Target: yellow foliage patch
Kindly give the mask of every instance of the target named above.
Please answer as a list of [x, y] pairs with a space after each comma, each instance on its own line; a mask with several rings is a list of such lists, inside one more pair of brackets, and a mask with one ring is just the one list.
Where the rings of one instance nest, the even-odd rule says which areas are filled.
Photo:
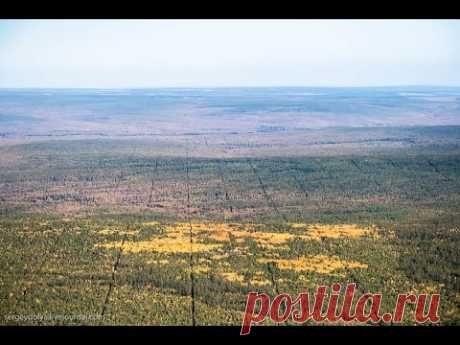
[[220, 260], [228, 258], [228, 254], [216, 254], [211, 257], [214, 260]]
[[234, 272], [223, 272], [219, 274], [226, 280], [232, 282], [237, 282], [241, 283], [244, 282], [244, 276], [238, 273]]
[[422, 294], [420, 293], [435, 294], [440, 293], [441, 290], [444, 286], [444, 284], [440, 283], [442, 284], [417, 284], [411, 291], [412, 294]]
[[[194, 265], [193, 268], [193, 272], [196, 273], [202, 273], [200, 274], [208, 273], [209, 271], [209, 267], [205, 265]], [[188, 268], [187, 270], [189, 270]]]
[[[244, 275], [241, 274], [236, 272], [220, 272], [219, 275], [225, 280], [242, 284], [245, 282]], [[258, 270], [252, 278], [250, 282], [252, 286], [264, 286], [271, 285], [271, 282], [263, 276], [263, 272]]]
[[303, 228], [307, 230], [307, 237], [311, 239], [319, 240], [323, 237], [332, 238], [358, 238], [362, 237], [369, 236], [376, 238], [379, 237], [374, 226], [363, 227], [355, 224], [335, 224], [331, 225], [323, 224], [314, 224], [292, 223], [291, 227], [296, 229]]
[[[330, 225], [295, 223], [288, 224], [294, 229], [306, 229], [306, 234], [279, 232], [272, 232], [262, 231], [266, 225], [260, 224], [222, 223], [210, 222], [179, 222], [163, 225], [165, 231], [161, 236], [142, 241], [132, 241], [126, 242], [123, 249], [128, 252], [138, 253], [143, 252], [176, 253], [203, 252], [215, 250], [223, 245], [205, 242], [209, 239], [223, 243], [230, 241], [231, 235], [237, 243], [244, 243], [245, 239], [253, 239], [260, 246], [267, 249], [275, 249], [286, 248], [285, 243], [298, 237], [307, 240], [318, 240], [323, 237], [336, 238], [348, 237], [355, 238], [370, 235], [375, 237], [376, 233], [374, 227], [362, 227], [352, 224]], [[135, 235], [136, 231], [129, 230], [125, 231], [106, 229], [98, 233], [106, 234]], [[113, 248], [122, 246], [120, 241], [97, 245], [104, 248]], [[146, 222], [142, 225], [159, 225], [159, 222]], [[193, 245], [190, 245], [190, 233], [192, 231]]]
[[302, 257], [295, 259], [271, 259], [265, 258], [256, 260], [260, 263], [270, 263], [272, 262], [276, 263], [277, 267], [282, 270], [293, 270], [298, 272], [309, 271], [325, 274], [330, 274], [336, 271], [348, 268], [353, 269], [366, 269], [368, 264], [358, 263], [360, 262], [342, 260], [334, 256], [331, 257], [323, 255], [319, 255], [315, 256]]
[[460, 228], [452, 228], [448, 230], [448, 232], [458, 234], [460, 234]]
[[160, 224], [159, 222], [155, 221], [152, 221], [148, 222], [143, 222], [142, 225], [145, 226], [155, 226]]
[[308, 224], [302, 223], [291, 223], [290, 226], [295, 229], [301, 228], [305, 228], [308, 227]]
[[[247, 225], [235, 223], [200, 223], [196, 222], [191, 224], [193, 234], [204, 238], [208, 238], [220, 242], [229, 242], [231, 234], [239, 244], [243, 242], [245, 238], [252, 238], [262, 246], [272, 246], [286, 243], [287, 241], [296, 237], [295, 234], [254, 231], [254, 228], [261, 224], [251, 224]], [[181, 234], [190, 232], [190, 223], [184, 222], [179, 222], [172, 225], [165, 226], [166, 233], [170, 236], [179, 236]]]
[[256, 275], [251, 279], [251, 284], [254, 286], [266, 286], [271, 284], [271, 282], [267, 279], [264, 276], [264, 272], [262, 271], [258, 271], [254, 274]]
[[[263, 246], [277, 245], [284, 244], [288, 241], [298, 237], [305, 239], [311, 239], [318, 240], [322, 237], [335, 238], [356, 238], [368, 236], [377, 238], [378, 235], [374, 226], [365, 227], [354, 224], [343, 224], [331, 225], [298, 223], [290, 223], [291, 228], [296, 229], [305, 229], [306, 233], [302, 234], [260, 231], [267, 227], [263, 224], [216, 223], [192, 223], [192, 232], [204, 233], [215, 241], [230, 241], [230, 234], [234, 236], [238, 242], [244, 241], [244, 238], [251, 238]], [[168, 232], [186, 231], [190, 231], [190, 223], [178, 223], [175, 225], [165, 227]]]
[[111, 235], [115, 234], [120, 235], [136, 235], [138, 232], [134, 230], [126, 230], [108, 229], [104, 229], [99, 231], [99, 234], [104, 235]]
[[[212, 250], [220, 246], [216, 244], [193, 243], [192, 245], [184, 239], [178, 238], [165, 238], [154, 238], [150, 240], [142, 241], [125, 242], [123, 246], [123, 251], [126, 252], [136, 253], [145, 252], [174, 253], [204, 252]], [[114, 242], [99, 244], [96, 246], [104, 248], [121, 248], [123, 242], [119, 241]]]

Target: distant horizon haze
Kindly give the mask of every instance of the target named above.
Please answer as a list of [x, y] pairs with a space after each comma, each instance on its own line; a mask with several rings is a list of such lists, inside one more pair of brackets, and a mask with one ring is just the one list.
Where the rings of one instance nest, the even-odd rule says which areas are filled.
[[270, 86], [262, 85], [247, 85], [243, 86], [237, 85], [226, 85], [186, 86], [147, 86], [105, 87], [39, 87], [41, 86], [33, 87], [0, 87], [0, 90], [45, 90], [43, 89], [52, 90], [133, 90], [156, 89], [236, 89], [258, 89], [258, 88], [262, 89], [267, 88], [267, 89], [284, 88], [323, 89], [341, 89], [339, 88], [348, 89], [371, 88], [375, 89], [384, 88], [439, 88], [460, 88], [460, 84], [456, 85], [448, 85], [444, 84], [432, 85], [410, 85], [397, 84], [393, 85], [343, 85], [337, 86], [331, 85], [327, 86], [309, 85], [277, 85]]

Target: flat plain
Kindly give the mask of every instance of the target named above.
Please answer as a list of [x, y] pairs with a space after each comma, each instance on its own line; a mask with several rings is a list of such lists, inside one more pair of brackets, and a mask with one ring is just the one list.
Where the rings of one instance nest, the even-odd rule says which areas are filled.
[[[324, 284], [357, 282], [358, 290], [384, 293], [383, 311], [392, 311], [397, 293], [441, 293], [441, 324], [460, 324], [460, 88], [403, 87], [395, 88], [273, 88], [93, 90], [0, 90], [0, 310], [1, 324], [240, 325], [248, 291], [298, 294]], [[410, 307], [403, 324], [414, 324]], [[77, 315], [94, 315], [93, 319], [78, 319]], [[75, 318], [56, 318], [57, 314]], [[51, 316], [40, 319], [33, 315]]]

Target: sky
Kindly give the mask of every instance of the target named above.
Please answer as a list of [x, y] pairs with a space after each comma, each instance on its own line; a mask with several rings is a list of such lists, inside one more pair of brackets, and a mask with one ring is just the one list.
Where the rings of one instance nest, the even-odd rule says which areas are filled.
[[291, 86], [364, 86], [431, 85], [460, 86], [460, 20], [156, 20], [0, 20], [0, 88], [40, 87], [53, 88], [116, 88], [157, 87]]

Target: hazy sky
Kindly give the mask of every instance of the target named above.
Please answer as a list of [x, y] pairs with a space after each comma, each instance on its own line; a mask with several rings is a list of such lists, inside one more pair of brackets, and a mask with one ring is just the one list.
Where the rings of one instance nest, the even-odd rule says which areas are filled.
[[401, 85], [460, 85], [460, 21], [444, 20], [433, 21], [355, 20], [118, 20], [0, 20], [0, 87], [91, 87], [108, 88], [112, 87], [251, 86], [348, 86]]

